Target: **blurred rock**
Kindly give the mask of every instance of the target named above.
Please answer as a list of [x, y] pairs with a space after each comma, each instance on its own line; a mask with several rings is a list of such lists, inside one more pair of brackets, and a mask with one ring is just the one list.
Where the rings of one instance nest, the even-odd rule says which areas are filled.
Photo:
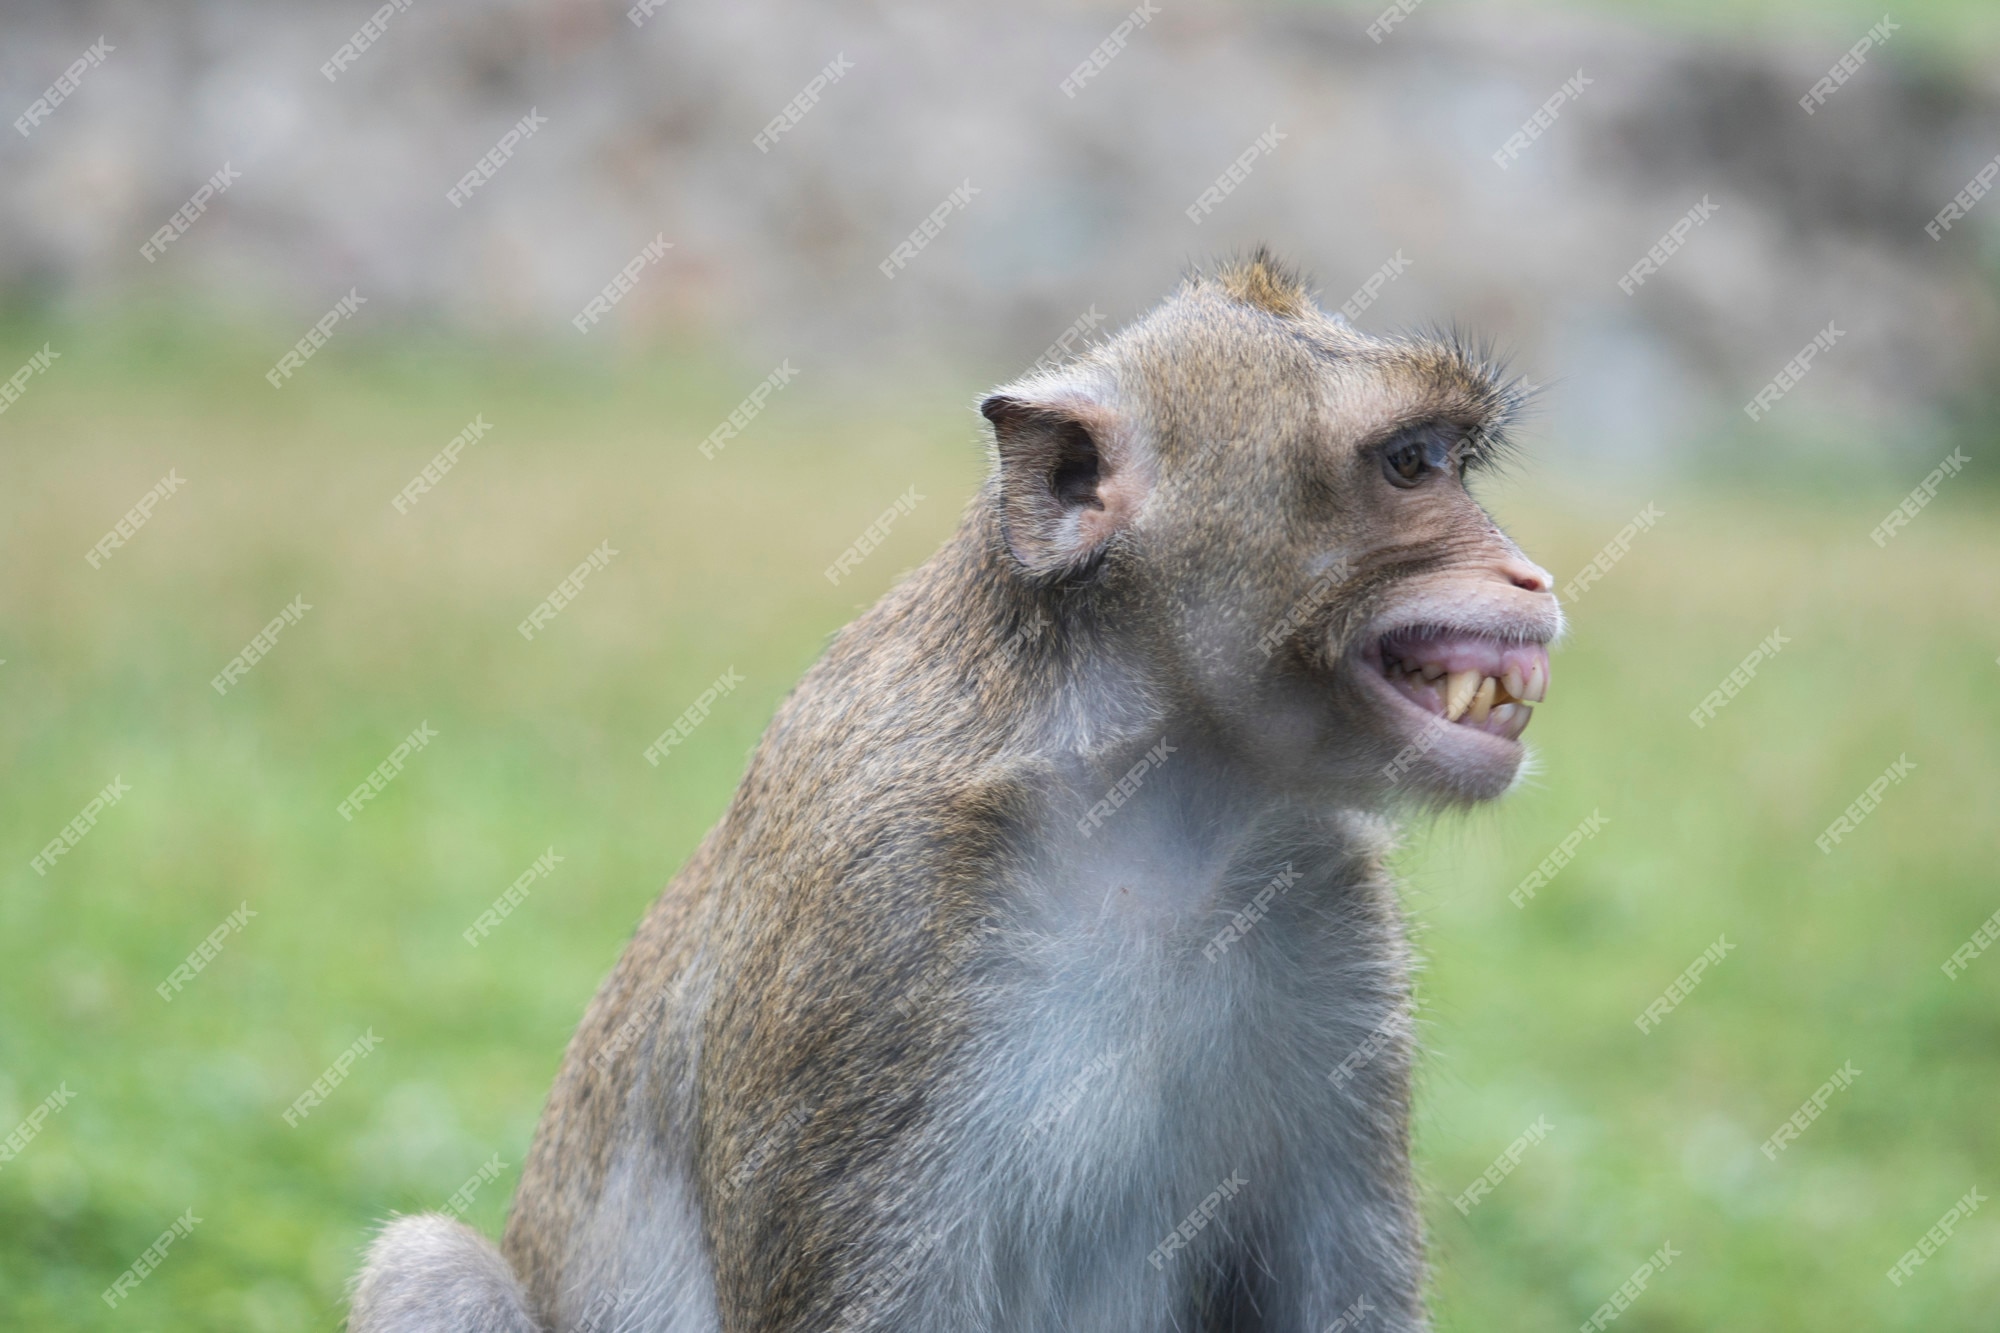
[[[321, 69], [369, 16], [367, 5], [264, 6], [230, 0], [10, 4], [0, 103], [18, 115], [102, 34], [114, 49], [29, 136], [7, 136], [0, 213], [0, 293], [92, 311], [142, 296], [246, 307], [304, 325], [353, 287], [370, 302], [357, 324], [406, 318], [597, 345], [667, 327], [713, 331], [755, 358], [883, 376], [921, 354], [1011, 375], [1092, 307], [1114, 324], [1148, 305], [1185, 264], [1266, 240], [1313, 272], [1331, 309], [1399, 255], [1405, 266], [1356, 321], [1371, 330], [1442, 321], [1491, 334], [1529, 376], [1560, 378], [1549, 404], [1558, 435], [1615, 458], [1660, 456], [1724, 423], [1750, 431], [1740, 407], [1830, 321], [1845, 334], [1763, 429], [1929, 451], [1944, 414], [1982, 390], [1997, 362], [1996, 289], [1979, 251], [1996, 235], [2000, 202], [1933, 241], [1923, 227], [2000, 147], [2000, 95], [1923, 65], [1894, 38], [1810, 116], [1797, 101], [1855, 39], [1729, 46], [1558, 14], [1505, 18], [1421, 7], [1378, 43], [1365, 31], [1377, 12], [1167, 3], [1072, 97], [1059, 87], [1130, 7], [804, 4], [663, 5], [637, 23], [617, 3], [412, 0], [332, 82]], [[569, 322], [658, 233], [674, 246], [587, 336]], [[139, 249], [227, 161], [242, 177], [152, 263]], [[531, 108], [548, 119], [460, 208], [445, 194]], [[1657, 273], [1627, 295], [1617, 282], [1678, 219], [1706, 199], [1716, 208]], [[752, 138], [837, 55], [853, 64], [766, 152]], [[1198, 224], [1185, 211], [1272, 125], [1284, 136]], [[964, 182], [977, 191], [891, 279], [877, 266]], [[1492, 157], [1579, 70], [1588, 81], [1504, 170]]]

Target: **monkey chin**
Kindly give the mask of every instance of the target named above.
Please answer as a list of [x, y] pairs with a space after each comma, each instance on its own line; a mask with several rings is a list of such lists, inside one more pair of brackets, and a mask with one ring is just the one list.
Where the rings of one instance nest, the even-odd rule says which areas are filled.
[[1519, 738], [1531, 719], [1532, 706], [1544, 700], [1550, 673], [1546, 645], [1556, 628], [1538, 617], [1462, 626], [1404, 624], [1374, 631], [1349, 661], [1379, 724], [1383, 726], [1394, 754], [1380, 771], [1393, 799], [1398, 794], [1429, 804], [1456, 805], [1496, 799], [1514, 784], [1527, 753]]

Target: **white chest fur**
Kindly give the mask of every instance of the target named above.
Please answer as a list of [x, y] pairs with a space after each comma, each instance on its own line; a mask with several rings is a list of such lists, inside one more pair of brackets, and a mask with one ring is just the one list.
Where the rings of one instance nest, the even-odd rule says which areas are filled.
[[[964, 1090], [940, 1109], [943, 1150], [929, 1183], [951, 1223], [928, 1243], [952, 1249], [951, 1287], [927, 1295], [977, 1328], [1155, 1330], [1173, 1326], [1191, 1291], [1234, 1265], [1260, 1264], [1346, 1200], [1365, 1199], [1384, 1152], [1383, 1136], [1400, 1137], [1400, 1063], [1369, 1081], [1335, 1077], [1335, 1070], [1388, 1024], [1402, 1061], [1404, 949], [1391, 895], [1374, 868], [1382, 831], [1364, 818], [1265, 809], [1246, 819], [1204, 819], [1162, 781], [1155, 799], [1130, 802], [1086, 837], [1050, 839], [1054, 851], [1015, 886], [1015, 911], [983, 969]], [[1394, 1091], [1396, 1106], [1372, 1106], [1370, 1089]]]

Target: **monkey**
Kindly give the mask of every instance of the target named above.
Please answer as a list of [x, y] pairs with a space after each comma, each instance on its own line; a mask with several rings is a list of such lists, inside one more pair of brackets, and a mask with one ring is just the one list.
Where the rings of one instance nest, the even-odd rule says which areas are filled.
[[351, 1333], [1058, 1333], [1321, 1333], [1343, 1317], [1389, 1333], [1428, 1328], [1424, 1237], [1409, 1138], [1414, 1026], [1409, 945], [1387, 860], [1401, 818], [1495, 799], [1515, 782], [1562, 618], [1549, 577], [1503, 533], [1467, 487], [1504, 456], [1527, 389], [1455, 335], [1370, 336], [1320, 309], [1297, 273], [1262, 250], [1188, 275], [1162, 303], [1093, 349], [983, 396], [991, 470], [942, 548], [836, 636], [775, 713], [727, 810], [647, 913], [569, 1044], [529, 1151], [500, 1246], [437, 1214], [396, 1218], [375, 1237], [351, 1294]]

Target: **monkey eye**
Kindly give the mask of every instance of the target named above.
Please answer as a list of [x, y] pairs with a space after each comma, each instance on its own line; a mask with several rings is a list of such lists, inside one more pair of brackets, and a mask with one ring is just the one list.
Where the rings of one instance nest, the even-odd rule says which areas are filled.
[[1448, 448], [1429, 431], [1402, 436], [1386, 445], [1382, 454], [1385, 475], [1392, 484], [1406, 488], [1415, 486], [1434, 468], [1448, 462]]
[[1399, 435], [1383, 447], [1381, 456], [1384, 473], [1389, 481], [1400, 488], [1413, 488], [1433, 472], [1457, 473], [1460, 469], [1454, 456], [1453, 437], [1438, 427], [1423, 427]]
[[1414, 486], [1428, 469], [1421, 444], [1414, 440], [1406, 439], [1389, 446], [1384, 453], [1385, 470], [1391, 482], [1403, 486]]

